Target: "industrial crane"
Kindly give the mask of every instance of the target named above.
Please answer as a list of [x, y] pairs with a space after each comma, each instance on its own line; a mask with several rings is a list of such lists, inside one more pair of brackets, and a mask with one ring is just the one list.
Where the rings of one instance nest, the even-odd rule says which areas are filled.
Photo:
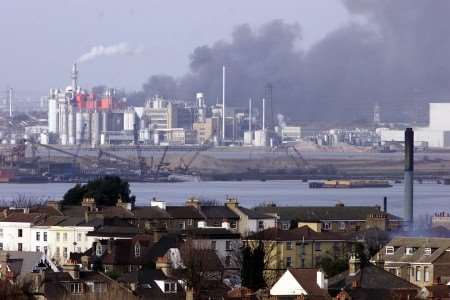
[[158, 180], [161, 167], [164, 165], [165, 158], [168, 150], [169, 148], [169, 146], [165, 146], [163, 152], [162, 156], [156, 168], [155, 174], [154, 177], [155, 181]]

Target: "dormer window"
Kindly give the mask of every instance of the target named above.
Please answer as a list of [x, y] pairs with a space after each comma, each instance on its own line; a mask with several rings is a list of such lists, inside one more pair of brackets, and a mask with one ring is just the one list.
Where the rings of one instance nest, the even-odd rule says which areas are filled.
[[394, 253], [394, 247], [392, 246], [386, 246], [386, 255], [393, 255]]
[[406, 247], [405, 253], [407, 254], [405, 255], [413, 255], [415, 251], [415, 248], [411, 247]]
[[141, 254], [140, 247], [139, 243], [136, 243], [135, 246], [135, 257], [139, 257]]
[[175, 282], [165, 282], [164, 285], [164, 292], [167, 293], [176, 293], [177, 291], [177, 287]]
[[431, 255], [432, 251], [431, 248], [425, 248], [424, 251], [425, 255]]

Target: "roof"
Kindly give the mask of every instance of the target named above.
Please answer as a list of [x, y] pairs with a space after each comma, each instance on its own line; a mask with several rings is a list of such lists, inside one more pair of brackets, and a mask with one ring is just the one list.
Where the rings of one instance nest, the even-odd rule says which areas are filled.
[[132, 210], [133, 213], [136, 218], [151, 219], [169, 219], [170, 217], [168, 213], [160, 208], [155, 206], [146, 206], [142, 207], [135, 207], [133, 211]]
[[200, 212], [208, 219], [232, 219], [237, 220], [241, 217], [234, 212], [229, 208], [225, 206], [201, 206]]
[[[286, 220], [309, 221], [307, 222], [330, 220], [328, 221], [338, 220], [365, 220], [371, 214], [380, 213], [380, 207], [376, 206], [336, 206], [300, 207], [302, 206], [296, 207], [290, 206], [288, 207], [267, 206], [263, 207], [256, 207], [254, 210], [261, 213], [272, 214], [278, 215], [281, 220]], [[400, 220], [400, 218], [388, 213], [389, 219], [394, 220], [392, 219]]]
[[250, 209], [243, 207], [240, 206], [239, 209], [241, 211], [246, 215], [247, 215], [249, 219], [273, 219], [274, 217], [274, 216], [266, 214], [265, 213]]
[[227, 229], [218, 227], [207, 227], [205, 228], [195, 228], [184, 230], [183, 233], [191, 237], [201, 239], [240, 239], [240, 236], [241, 237], [239, 233], [235, 233]]
[[280, 241], [299, 241], [303, 240], [308, 241], [314, 240], [315, 241], [345, 241], [349, 240], [344, 234], [333, 232], [317, 232], [306, 226], [301, 227], [288, 230], [284, 230], [277, 228], [270, 228], [256, 233], [247, 237], [247, 240]]
[[45, 217], [46, 216], [40, 213], [12, 213], [5, 218], [0, 221], [3, 222], [17, 222], [30, 223], [34, 224], [36, 223]]
[[47, 259], [41, 252], [21, 251], [4, 251], [9, 254], [9, 258], [7, 264], [11, 265], [17, 275], [31, 273], [41, 262], [43, 260], [54, 270], [56, 270], [56, 266]]
[[[147, 269], [143, 270], [132, 272], [120, 276], [116, 281], [127, 284], [136, 284], [135, 294], [145, 299], [162, 299], [160, 300], [169, 299], [185, 299], [185, 294], [184, 290], [180, 284], [173, 279], [169, 278], [160, 270], [154, 270]], [[155, 280], [162, 280], [175, 281], [177, 285], [177, 293], [164, 293], [157, 284]]]
[[[399, 237], [392, 240], [384, 247], [380, 250], [376, 256], [379, 259], [383, 258], [386, 263], [432, 263], [443, 255], [447, 249], [450, 249], [450, 238], [432, 238], [410, 237]], [[390, 246], [394, 247], [394, 254], [386, 255], [386, 247]], [[409, 247], [415, 248], [414, 254], [406, 254], [406, 248]], [[431, 248], [431, 254], [429, 255], [425, 254], [425, 248]]]
[[[108, 265], [142, 265], [146, 262], [145, 255], [152, 245], [152, 244], [149, 240], [125, 239], [119, 239], [115, 240], [104, 240], [100, 241], [107, 249], [101, 257], [102, 263]], [[137, 242], [139, 242], [140, 248], [140, 255], [135, 257], [135, 246]], [[91, 251], [92, 255], [96, 255], [94, 251]]]
[[105, 218], [113, 218], [115, 217], [128, 219], [130, 218], [134, 218], [134, 214], [130, 211], [125, 208], [121, 207], [111, 206], [102, 206], [104, 207], [100, 207], [98, 212], [95, 213], [101, 215]]
[[450, 299], [450, 285], [438, 284], [436, 285], [434, 285], [427, 287], [428, 291], [432, 294], [429, 296], [433, 298], [431, 299]]
[[165, 255], [169, 249], [173, 248], [177, 248], [183, 243], [178, 234], [173, 233], [169, 233], [161, 237], [158, 242], [155, 243], [150, 249], [145, 256], [147, 261], [151, 261], [155, 262], [158, 257], [161, 257]]
[[303, 288], [308, 294], [308, 295], [321, 296], [329, 298], [329, 296], [326, 290], [321, 289], [317, 284], [317, 269], [289, 269], [288, 271], [291, 273], [296, 280]]
[[78, 205], [62, 205], [61, 207], [61, 211], [65, 216], [84, 217], [86, 211], [88, 211], [88, 208], [84, 206]]
[[169, 214], [171, 218], [176, 219], [204, 219], [204, 218], [197, 208], [196, 210], [196, 208], [189, 206], [167, 206], [166, 209], [167, 213]]
[[355, 275], [350, 275], [349, 270], [328, 279], [328, 285], [330, 289], [341, 290], [339, 289], [351, 290], [355, 280], [358, 284], [358, 288], [379, 290], [388, 289], [402, 289], [419, 290], [420, 288], [406, 280], [372, 264], [368, 264], [357, 271]]

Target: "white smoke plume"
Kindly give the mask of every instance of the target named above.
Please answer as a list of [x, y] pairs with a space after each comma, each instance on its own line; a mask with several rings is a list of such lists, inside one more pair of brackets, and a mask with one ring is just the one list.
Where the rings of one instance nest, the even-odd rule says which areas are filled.
[[277, 114], [278, 125], [282, 128], [286, 127], [287, 125], [287, 123], [286, 123], [284, 115], [280, 114]]
[[137, 55], [143, 52], [142, 48], [133, 48], [127, 43], [123, 42], [118, 44], [107, 46], [100, 45], [92, 47], [90, 51], [82, 55], [82, 56], [76, 61], [80, 63], [90, 61], [102, 56], [128, 55]]

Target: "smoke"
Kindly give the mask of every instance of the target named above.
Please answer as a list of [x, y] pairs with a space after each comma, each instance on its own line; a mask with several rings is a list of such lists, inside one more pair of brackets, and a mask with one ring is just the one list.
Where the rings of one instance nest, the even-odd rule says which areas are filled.
[[197, 91], [205, 92], [207, 101], [212, 104], [220, 97], [221, 85], [221, 65], [227, 65], [227, 100], [230, 105], [245, 106], [249, 96], [260, 100], [264, 95], [264, 86], [270, 82], [273, 87], [273, 110], [297, 120], [349, 121], [365, 119], [370, 120], [374, 103], [379, 103], [384, 117], [391, 120], [415, 121], [419, 115], [426, 115], [426, 106], [429, 101], [450, 100], [450, 27], [448, 23], [450, 16], [450, 0], [425, 1], [421, 0], [342, 0], [345, 8], [360, 21], [348, 23], [333, 31], [306, 51], [302, 50], [300, 25], [276, 20], [255, 29], [245, 24], [235, 28], [230, 41], [219, 41], [213, 44], [197, 47], [190, 56], [190, 71], [180, 78], [153, 78], [146, 83], [146, 91], [166, 91], [169, 86], [172, 90], [172, 96], [182, 99], [193, 99]]
[[281, 128], [285, 128], [287, 125], [287, 123], [286, 123], [284, 115], [283, 115], [279, 113], [277, 115], [278, 124], [280, 127]]
[[84, 54], [76, 61], [80, 63], [90, 61], [103, 56], [129, 55], [136, 55], [142, 53], [142, 48], [133, 48], [127, 43], [123, 42], [115, 45], [106, 46], [100, 45], [92, 47], [90, 51]]

